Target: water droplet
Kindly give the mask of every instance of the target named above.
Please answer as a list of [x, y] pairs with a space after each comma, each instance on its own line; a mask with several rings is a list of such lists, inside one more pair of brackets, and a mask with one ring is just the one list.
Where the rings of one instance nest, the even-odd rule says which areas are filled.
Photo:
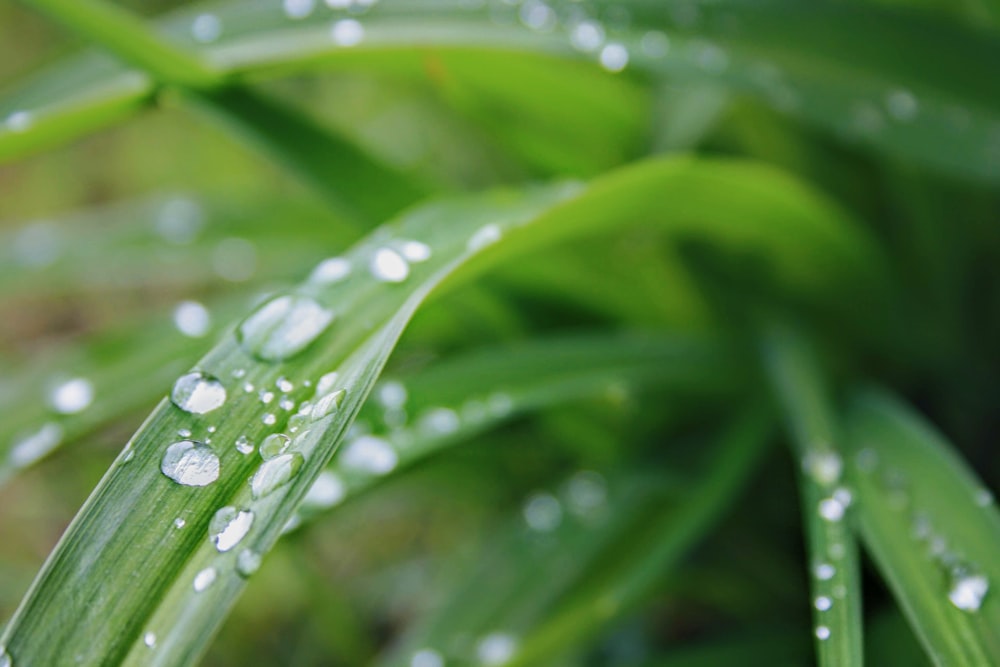
[[247, 578], [256, 572], [260, 567], [262, 559], [260, 554], [248, 549], [244, 549], [237, 555], [236, 564], [236, 570], [238, 574], [244, 578]]
[[418, 423], [418, 427], [423, 433], [433, 436], [443, 436], [451, 434], [457, 431], [460, 426], [460, 422], [458, 414], [453, 409], [442, 407], [431, 409], [422, 415]]
[[310, 298], [302, 295], [283, 295], [269, 301], [241, 323], [237, 330], [237, 338], [247, 352], [265, 361], [283, 361], [302, 351], [326, 330], [334, 318], [334, 314]]
[[154, 632], [146, 632], [143, 638], [144, 645], [150, 648], [154, 648], [156, 646], [157, 638]]
[[135, 455], [135, 451], [132, 447], [130, 442], [125, 448], [122, 455], [121, 462], [124, 464], [129, 462], [133, 460]]
[[4, 121], [6, 128], [13, 133], [21, 133], [30, 129], [34, 123], [34, 117], [31, 112], [23, 110], [18, 110], [9, 114]]
[[830, 629], [826, 626], [821, 625], [816, 628], [815, 634], [817, 638], [823, 641], [828, 640], [831, 634]]
[[224, 404], [227, 396], [225, 388], [218, 379], [211, 375], [199, 371], [195, 371], [179, 377], [173, 387], [171, 394], [171, 401], [177, 407], [186, 412], [196, 414], [203, 414], [213, 411]]
[[263, 415], [261, 420], [263, 424], [270, 426], [275, 425], [277, 420], [276, 416], [272, 413], [267, 413]]
[[346, 468], [377, 475], [382, 475], [392, 471], [398, 463], [398, 457], [394, 449], [386, 440], [370, 435], [363, 435], [350, 442], [340, 453], [338, 460], [341, 465]]
[[336, 385], [339, 376], [337, 372], [329, 372], [320, 377], [321, 378], [317, 381], [316, 390], [316, 394], [320, 395], [328, 393]]
[[606, 505], [607, 497], [606, 482], [600, 474], [590, 471], [581, 471], [572, 476], [567, 482], [566, 491], [568, 509], [575, 515], [586, 518], [591, 516]]
[[827, 581], [833, 578], [836, 574], [836, 570], [834, 566], [826, 563], [821, 563], [815, 567], [814, 572], [816, 579], [823, 581]]
[[173, 320], [176, 327], [182, 334], [188, 337], [197, 338], [205, 336], [209, 331], [211, 324], [211, 317], [209, 312], [202, 304], [195, 301], [183, 301], [174, 309]]
[[278, 404], [279, 408], [285, 411], [289, 412], [295, 409], [296, 405], [294, 399], [288, 396], [282, 396]]
[[358, 44], [364, 39], [364, 29], [361, 23], [353, 19], [341, 19], [334, 23], [331, 30], [331, 37], [335, 44], [342, 47], [350, 47]]
[[56, 411], [62, 414], [72, 414], [80, 412], [89, 406], [93, 399], [94, 392], [92, 383], [84, 378], [74, 378], [61, 383], [53, 389], [49, 396], [49, 402]]
[[285, 434], [280, 433], [267, 436], [262, 443], [259, 449], [262, 459], [267, 460], [273, 459], [282, 454], [288, 449], [291, 439]]
[[398, 283], [403, 281], [408, 277], [410, 270], [409, 265], [402, 255], [389, 248], [379, 248], [373, 255], [370, 264], [370, 272], [378, 281], [385, 282]]
[[199, 14], [194, 20], [191, 27], [191, 31], [195, 40], [202, 43], [210, 43], [215, 41], [221, 36], [222, 30], [222, 25], [220, 20], [215, 14]]
[[629, 54], [624, 44], [613, 42], [606, 45], [601, 49], [599, 57], [599, 62], [604, 69], [611, 72], [619, 72], [625, 69], [629, 60]]
[[255, 385], [249, 382], [247, 382], [243, 384], [242, 388], [245, 393], [251, 393], [255, 391]]
[[254, 449], [254, 444], [250, 441], [246, 435], [240, 435], [235, 442], [235, 447], [240, 454], [247, 455], [253, 453]]
[[342, 404], [346, 394], [345, 389], [338, 389], [327, 394], [317, 400], [311, 411], [310, 418], [314, 421], [321, 419], [338, 410]]
[[195, 592], [202, 592], [212, 585], [216, 581], [217, 575], [217, 570], [213, 567], [208, 567], [197, 573], [193, 581], [193, 588]]
[[984, 488], [977, 491], [974, 498], [976, 504], [981, 507], [987, 507], [994, 503], [994, 495], [987, 489]]
[[826, 611], [831, 608], [833, 603], [830, 597], [824, 596], [820, 596], [815, 599], [814, 604], [815, 608], [820, 611]]
[[19, 468], [28, 466], [49, 453], [61, 443], [63, 436], [63, 428], [54, 422], [48, 422], [36, 431], [20, 438], [14, 442], [8, 455], [8, 459], [12, 466]]
[[219, 552], [225, 552], [230, 550], [238, 544], [246, 535], [249, 531], [255, 518], [253, 512], [249, 510], [240, 510], [231, 506], [226, 506], [217, 511], [210, 522], [208, 530], [210, 540]]
[[198, 202], [184, 197], [175, 197], [164, 202], [157, 213], [155, 221], [155, 229], [158, 235], [170, 244], [181, 245], [189, 243], [196, 238], [204, 222], [204, 213]]
[[286, 16], [292, 19], [300, 19], [308, 17], [313, 11], [315, 5], [314, 0], [284, 0], [283, 7]]
[[570, 30], [570, 41], [572, 46], [576, 49], [585, 52], [593, 52], [598, 50], [604, 42], [605, 36], [605, 31], [603, 25], [598, 22], [590, 20], [584, 20], [575, 24]]
[[303, 505], [323, 509], [332, 507], [339, 503], [346, 495], [346, 487], [340, 478], [330, 471], [322, 471], [303, 499]]
[[408, 396], [407, 391], [404, 385], [397, 381], [384, 381], [379, 387], [377, 391], [377, 400], [383, 407], [393, 409], [402, 408], [406, 403]]
[[188, 440], [184, 440], [168, 446], [161, 461], [161, 471], [169, 478], [182, 485], [200, 487], [209, 485], [218, 479], [220, 472], [220, 461], [211, 448], [199, 442]]
[[835, 484], [839, 481], [842, 473], [843, 465], [841, 458], [836, 452], [831, 451], [813, 450], [806, 455], [803, 461], [803, 470], [822, 486], [829, 486]]
[[818, 512], [821, 518], [830, 522], [839, 522], [843, 517], [845, 512], [845, 508], [843, 504], [835, 498], [825, 498], [820, 501], [818, 505]]
[[264, 389], [263, 388], [258, 395], [261, 403], [265, 405], [270, 404], [274, 400], [275, 396], [274, 392]]
[[502, 230], [498, 224], [490, 223], [477, 230], [469, 239], [467, 243], [467, 250], [471, 252], [475, 252], [480, 250], [499, 241], [502, 237]]
[[296, 475], [304, 462], [303, 457], [297, 452], [281, 454], [264, 462], [256, 472], [250, 481], [252, 496], [256, 499], [264, 497], [286, 484]]
[[444, 667], [444, 660], [440, 653], [432, 649], [425, 648], [415, 652], [411, 658], [409, 667]]
[[400, 247], [400, 251], [402, 255], [407, 261], [417, 263], [427, 261], [432, 256], [432, 251], [430, 246], [419, 241], [409, 240], [402, 243]]
[[279, 377], [275, 383], [276, 388], [280, 391], [286, 393], [292, 392], [294, 389], [294, 385], [291, 381], [284, 377]]
[[313, 271], [310, 276], [310, 280], [322, 284], [332, 284], [347, 278], [350, 274], [352, 266], [348, 259], [340, 257], [334, 257], [321, 261]]
[[989, 589], [989, 583], [986, 577], [980, 574], [970, 572], [967, 568], [961, 567], [953, 570], [951, 585], [948, 595], [950, 602], [957, 608], [963, 611], [970, 612], [978, 611]]
[[0, 667], [12, 667], [13, 663], [10, 654], [6, 650], [4, 646], [0, 645]]
[[176, 529], [183, 529], [186, 525], [186, 521], [182, 518], [179, 517], [174, 519], [173, 524]]
[[538, 493], [528, 499], [523, 508], [523, 515], [529, 528], [538, 532], [550, 532], [556, 529], [562, 520], [562, 508], [560, 502], [552, 495], [548, 493]]
[[646, 56], [653, 59], [662, 58], [668, 53], [670, 44], [667, 35], [660, 31], [649, 31], [644, 34], [640, 41], [640, 50]]
[[522, 23], [530, 29], [543, 32], [547, 32], [554, 29], [557, 22], [556, 15], [552, 8], [540, 0], [525, 0], [521, 6], [519, 12], [519, 17]]
[[909, 91], [905, 89], [896, 89], [888, 93], [885, 100], [887, 110], [892, 117], [900, 121], [908, 121], [913, 119], [916, 115], [918, 111], [918, 102], [916, 97]]
[[500, 665], [510, 660], [513, 656], [517, 647], [516, 639], [509, 634], [496, 632], [485, 636], [477, 643], [476, 654], [479, 661], [484, 665]]

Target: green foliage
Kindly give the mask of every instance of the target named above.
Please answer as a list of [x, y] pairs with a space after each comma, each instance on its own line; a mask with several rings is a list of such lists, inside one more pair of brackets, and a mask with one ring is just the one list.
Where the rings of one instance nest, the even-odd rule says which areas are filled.
[[518, 665], [731, 665], [907, 663], [998, 664], [1000, 518], [988, 487], [998, 479], [994, 456], [1000, 240], [991, 216], [1000, 202], [1000, 88], [989, 64], [1000, 61], [997, 3], [863, 2], [389, 0], [341, 2], [254, 0], [174, 7], [152, 18], [104, 0], [24, 0], [28, 9], [0, 8], [0, 54], [27, 54], [0, 98], [0, 201], [0, 294], [0, 442], [0, 666], [245, 664]]

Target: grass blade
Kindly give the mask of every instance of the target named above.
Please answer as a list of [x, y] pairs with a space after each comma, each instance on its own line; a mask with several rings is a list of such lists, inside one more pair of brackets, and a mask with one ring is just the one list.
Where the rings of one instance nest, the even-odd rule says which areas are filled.
[[983, 665], [1000, 663], [1000, 601], [993, 590], [1000, 578], [1000, 514], [990, 494], [945, 439], [912, 411], [886, 394], [868, 391], [856, 395], [849, 417], [847, 449], [851, 457], [852, 480], [858, 494], [857, 516], [863, 541], [929, 656], [938, 665]]

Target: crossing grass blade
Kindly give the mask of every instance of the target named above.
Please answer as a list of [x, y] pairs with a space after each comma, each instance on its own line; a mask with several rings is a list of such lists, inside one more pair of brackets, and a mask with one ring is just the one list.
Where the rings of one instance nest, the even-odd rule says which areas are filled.
[[886, 393], [870, 390], [856, 393], [848, 418], [847, 451], [850, 457], [851, 480], [859, 495], [856, 513], [863, 541], [931, 660], [937, 665], [987, 665], [1000, 661], [1000, 603], [993, 589], [1000, 578], [996, 554], [1000, 552], [1000, 515], [991, 495], [942, 435], [904, 404]]

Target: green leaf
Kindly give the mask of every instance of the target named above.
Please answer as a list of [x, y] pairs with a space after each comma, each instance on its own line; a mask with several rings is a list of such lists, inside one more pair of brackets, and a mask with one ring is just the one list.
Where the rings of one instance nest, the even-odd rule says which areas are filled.
[[859, 495], [856, 513], [864, 543], [931, 659], [938, 665], [985, 665], [1000, 662], [1000, 601], [993, 590], [1000, 578], [1000, 515], [991, 495], [950, 444], [923, 419], [886, 393], [869, 391], [856, 394], [848, 420], [849, 436], [846, 449], [851, 458], [851, 480]]

